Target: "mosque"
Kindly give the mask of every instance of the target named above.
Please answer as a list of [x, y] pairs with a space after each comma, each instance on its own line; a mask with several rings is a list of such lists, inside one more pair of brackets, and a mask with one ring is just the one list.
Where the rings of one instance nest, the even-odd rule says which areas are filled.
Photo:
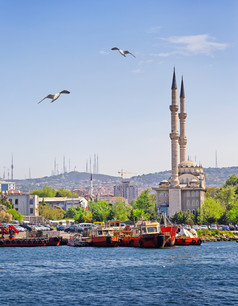
[[[186, 151], [187, 139], [185, 133], [185, 123], [187, 115], [185, 112], [185, 92], [184, 90], [183, 77], [181, 82], [180, 99], [180, 113], [178, 114], [179, 107], [177, 104], [177, 87], [175, 71], [174, 69], [171, 91], [172, 91], [172, 104], [170, 105], [171, 117], [171, 131], [170, 135], [171, 143], [171, 175], [170, 179], [161, 181], [157, 187], [151, 188], [156, 191], [157, 205], [158, 213], [159, 215], [165, 212], [167, 216], [171, 217], [177, 212], [181, 210], [184, 211], [190, 211], [194, 213], [196, 209], [200, 208], [202, 203], [205, 199], [205, 194], [206, 190], [205, 183], [205, 177], [203, 167], [196, 162], [190, 160], [186, 160]], [[178, 117], [179, 119], [180, 129], [180, 133], [178, 132], [177, 125]], [[179, 150], [180, 152], [180, 164], [179, 161]]]

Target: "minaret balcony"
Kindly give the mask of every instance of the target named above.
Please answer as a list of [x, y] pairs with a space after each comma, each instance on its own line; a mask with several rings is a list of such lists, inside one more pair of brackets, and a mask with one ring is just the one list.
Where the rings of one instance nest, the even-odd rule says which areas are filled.
[[177, 112], [179, 108], [178, 105], [170, 105], [170, 111], [173, 112]]
[[178, 114], [179, 118], [180, 119], [186, 119], [187, 115], [187, 113], [180, 113]]
[[179, 133], [177, 132], [174, 132], [170, 133], [170, 139], [173, 140], [178, 140], [179, 138]]
[[185, 145], [183, 146], [187, 145], [187, 140], [188, 139], [184, 138], [179, 137], [179, 142], [180, 146]]

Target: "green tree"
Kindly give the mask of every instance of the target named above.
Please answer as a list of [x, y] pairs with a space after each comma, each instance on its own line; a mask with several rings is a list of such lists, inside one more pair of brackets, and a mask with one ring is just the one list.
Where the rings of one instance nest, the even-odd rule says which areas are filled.
[[73, 206], [71, 206], [71, 208], [70, 206], [66, 212], [65, 217], [67, 219], [74, 219], [77, 213], [77, 208]]
[[12, 219], [15, 220], [22, 221], [23, 219], [23, 215], [18, 212], [17, 210], [13, 209], [9, 209], [5, 211], [7, 212], [6, 213], [10, 214], [12, 215]]
[[238, 200], [233, 207], [229, 212], [229, 214], [228, 212], [229, 218], [233, 224], [238, 224]]
[[112, 209], [110, 205], [105, 201], [98, 201], [96, 202], [89, 202], [88, 206], [88, 210], [91, 211], [92, 215], [92, 219], [96, 222], [97, 221], [101, 221], [105, 222], [105, 221], [109, 220], [112, 214]]
[[220, 203], [214, 199], [208, 196], [202, 204], [201, 213], [201, 218], [202, 222], [207, 224], [216, 223], [217, 221], [221, 216], [224, 210]]
[[215, 199], [219, 201], [225, 209], [227, 211], [231, 210], [235, 203], [237, 197], [235, 193], [235, 187], [233, 186], [227, 185], [229, 186], [220, 188], [216, 195]]
[[134, 203], [133, 208], [142, 210], [147, 214], [149, 215], [149, 219], [153, 220], [156, 219], [157, 215], [156, 208], [156, 196], [152, 194], [151, 196], [149, 193], [149, 189], [143, 191], [142, 192], [135, 202]]
[[46, 186], [42, 189], [44, 190], [35, 190], [31, 192], [31, 194], [38, 195], [40, 197], [55, 197], [56, 195], [56, 190], [51, 188], [47, 186]]
[[118, 199], [113, 206], [112, 209], [113, 216], [115, 220], [126, 221], [129, 219], [128, 217], [130, 213], [130, 206], [126, 205], [125, 202], [120, 199]]
[[54, 207], [50, 207], [50, 205], [44, 202], [44, 203], [39, 205], [38, 209], [39, 211], [39, 215], [43, 217], [47, 220], [59, 220], [63, 218], [65, 213], [63, 209], [58, 206]]
[[229, 177], [226, 181], [225, 183], [225, 187], [230, 186], [238, 186], [238, 176], [234, 174], [230, 176]]
[[78, 223], [83, 223], [88, 221], [88, 212], [83, 208], [79, 205], [80, 206], [77, 206], [76, 210], [76, 214], [74, 218], [75, 222]]
[[76, 193], [68, 190], [65, 190], [61, 188], [56, 192], [56, 195], [54, 196], [59, 197], [73, 197], [71, 196], [75, 197], [78, 196]]
[[188, 218], [187, 213], [181, 210], [180, 211], [175, 213], [171, 218], [171, 221], [176, 224], [187, 224]]

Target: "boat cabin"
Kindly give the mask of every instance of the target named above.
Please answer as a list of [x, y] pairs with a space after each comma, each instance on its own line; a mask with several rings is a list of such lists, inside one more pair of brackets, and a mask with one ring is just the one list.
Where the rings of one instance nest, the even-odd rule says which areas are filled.
[[113, 236], [114, 235], [112, 230], [111, 230], [108, 228], [100, 228], [96, 230], [92, 230], [92, 236], [95, 237], [111, 236]]
[[141, 234], [150, 234], [161, 233], [160, 224], [156, 222], [157, 223], [149, 223], [143, 222], [141, 225]]

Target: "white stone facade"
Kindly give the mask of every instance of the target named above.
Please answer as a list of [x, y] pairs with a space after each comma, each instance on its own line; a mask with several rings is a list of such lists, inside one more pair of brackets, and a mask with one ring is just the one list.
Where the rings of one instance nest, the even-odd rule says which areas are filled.
[[23, 194], [11, 194], [13, 195], [8, 195], [8, 198], [11, 202], [14, 208], [20, 213], [25, 216], [39, 216], [38, 207], [39, 202], [39, 198], [37, 195]]

